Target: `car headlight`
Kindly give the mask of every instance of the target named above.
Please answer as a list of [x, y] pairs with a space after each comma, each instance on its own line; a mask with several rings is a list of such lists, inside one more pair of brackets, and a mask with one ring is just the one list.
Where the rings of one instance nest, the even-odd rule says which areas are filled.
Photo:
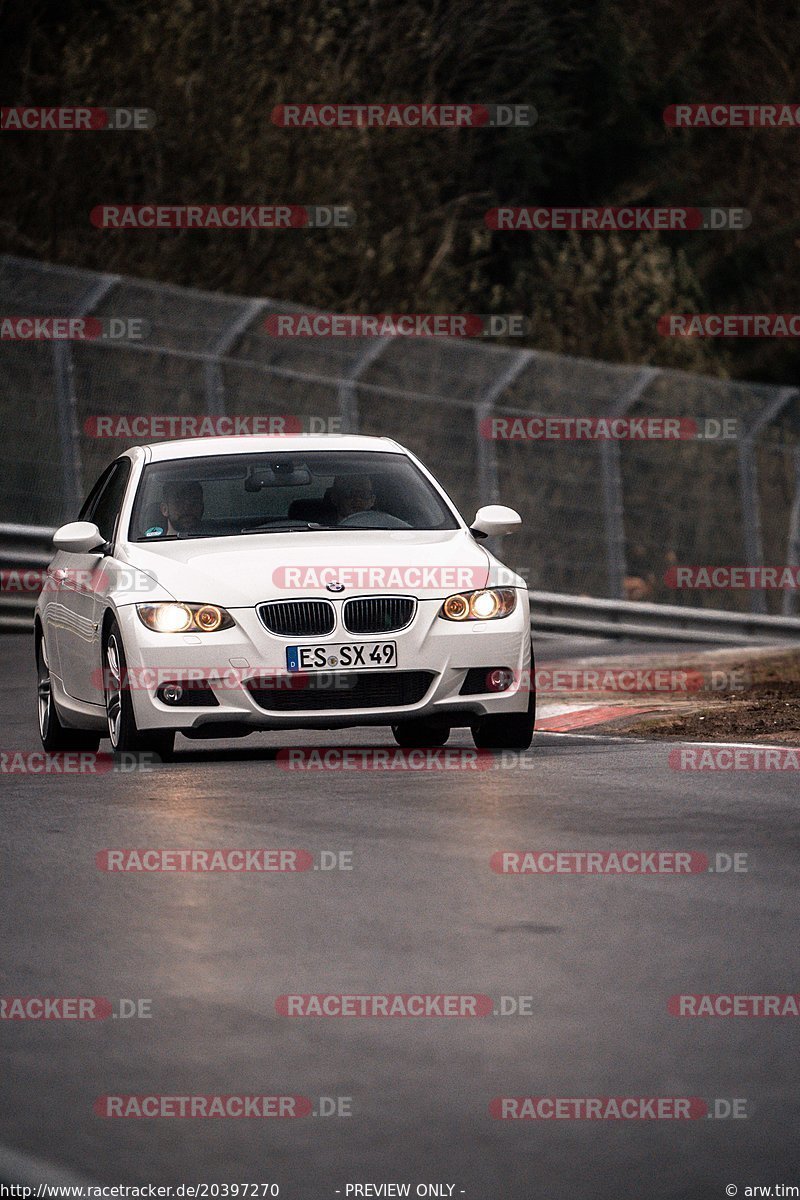
[[165, 603], [136, 605], [138, 617], [146, 627], [155, 632], [169, 634], [193, 632], [213, 632], [230, 628], [234, 625], [233, 619], [226, 610], [214, 605], [189, 604], [170, 602]]
[[516, 607], [517, 597], [515, 589], [486, 589], [482, 590], [455, 594], [445, 600], [438, 614], [443, 619], [458, 622], [468, 620], [490, 620], [510, 615]]

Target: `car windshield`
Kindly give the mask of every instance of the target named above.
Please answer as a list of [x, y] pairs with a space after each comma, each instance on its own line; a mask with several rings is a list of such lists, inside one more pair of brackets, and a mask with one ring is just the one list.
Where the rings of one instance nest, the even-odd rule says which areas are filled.
[[242, 534], [330, 529], [387, 529], [440, 530], [458, 528], [458, 522], [440, 495], [410, 459], [402, 453], [345, 451], [287, 452], [196, 457], [154, 463], [145, 468], [137, 492], [129, 533], [130, 541], [230, 536]]

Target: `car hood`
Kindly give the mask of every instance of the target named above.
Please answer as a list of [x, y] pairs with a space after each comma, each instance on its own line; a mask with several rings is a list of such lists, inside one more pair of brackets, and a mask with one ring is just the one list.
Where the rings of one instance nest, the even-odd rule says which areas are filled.
[[[306, 597], [346, 598], [358, 594], [405, 593], [432, 599], [441, 598], [458, 591], [486, 587], [498, 564], [465, 529], [441, 531], [375, 530], [258, 534], [152, 543], [128, 543], [125, 559], [154, 578], [176, 601], [214, 603], [229, 608], [252, 607], [262, 601]], [[328, 583], [343, 582], [344, 590], [331, 593]]]

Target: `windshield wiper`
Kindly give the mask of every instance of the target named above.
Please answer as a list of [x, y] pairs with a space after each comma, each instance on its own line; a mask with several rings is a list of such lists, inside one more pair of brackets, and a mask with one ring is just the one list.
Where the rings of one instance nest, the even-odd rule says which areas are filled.
[[266, 525], [246, 528], [241, 530], [242, 534], [261, 532], [311, 531], [330, 530], [339, 528], [338, 526], [326, 525], [320, 523], [308, 522], [289, 521], [285, 522], [270, 523]]

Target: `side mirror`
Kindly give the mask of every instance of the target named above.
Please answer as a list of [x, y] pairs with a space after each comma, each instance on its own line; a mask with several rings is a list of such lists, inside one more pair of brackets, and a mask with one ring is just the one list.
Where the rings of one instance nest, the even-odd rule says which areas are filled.
[[520, 515], [514, 510], [506, 506], [493, 504], [479, 508], [469, 530], [477, 537], [490, 537], [509, 534], [521, 527], [522, 521]]
[[53, 544], [56, 550], [77, 554], [102, 553], [106, 546], [106, 542], [96, 524], [89, 522], [79, 521], [66, 524], [57, 529], [53, 537]]

